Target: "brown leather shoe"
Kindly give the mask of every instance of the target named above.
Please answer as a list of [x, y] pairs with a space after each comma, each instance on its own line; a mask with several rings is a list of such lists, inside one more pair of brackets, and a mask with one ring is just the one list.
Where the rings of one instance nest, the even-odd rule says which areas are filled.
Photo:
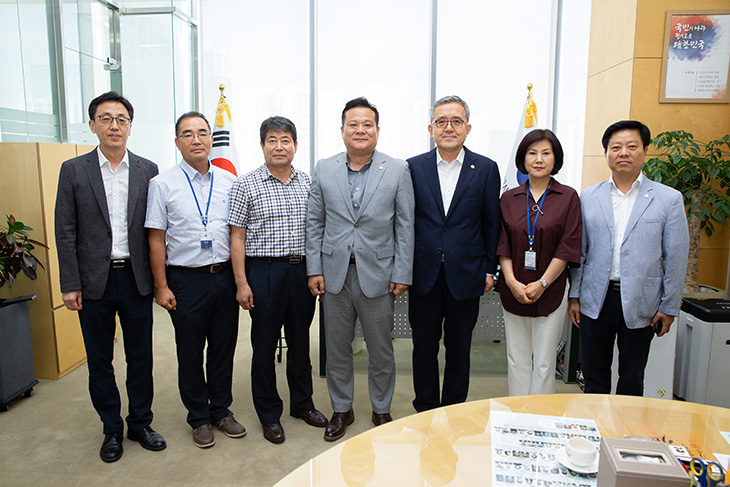
[[280, 423], [276, 423], [268, 424], [263, 425], [263, 435], [265, 439], [275, 444], [279, 444], [285, 441], [285, 436], [284, 431]]
[[345, 435], [346, 427], [354, 422], [355, 419], [353, 410], [343, 413], [335, 412], [326, 427], [324, 437], [325, 441], [334, 441], [339, 439]]
[[392, 417], [390, 413], [377, 413], [373, 411], [372, 416], [372, 422], [375, 426], [379, 426], [392, 421]]
[[233, 438], [239, 438], [245, 436], [247, 432], [245, 428], [239, 423], [235, 419], [232, 413], [227, 416], [221, 419], [214, 424], [219, 429], [223, 431], [226, 436]]
[[215, 445], [215, 439], [213, 434], [212, 427], [209, 423], [193, 429], [193, 440], [194, 444], [200, 448], [206, 448], [211, 447]]
[[314, 409], [309, 411], [304, 411], [297, 413], [293, 412], [289, 414], [293, 417], [303, 419], [308, 425], [316, 427], [324, 427], [327, 425], [328, 421], [327, 417], [323, 415], [320, 411]]

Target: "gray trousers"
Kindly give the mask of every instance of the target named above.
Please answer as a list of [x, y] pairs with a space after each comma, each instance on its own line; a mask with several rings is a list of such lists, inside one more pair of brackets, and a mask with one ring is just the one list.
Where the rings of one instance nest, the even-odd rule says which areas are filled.
[[377, 413], [389, 413], [395, 386], [395, 364], [391, 333], [393, 327], [394, 297], [391, 293], [374, 298], [368, 298], [362, 293], [357, 276], [356, 266], [350, 264], [343, 289], [337, 294], [326, 292], [322, 300], [326, 341], [327, 359], [326, 370], [328, 387], [334, 412], [346, 412], [352, 409], [354, 390], [354, 374], [352, 348], [357, 318], [360, 319], [368, 353], [368, 378], [369, 392], [373, 411]]

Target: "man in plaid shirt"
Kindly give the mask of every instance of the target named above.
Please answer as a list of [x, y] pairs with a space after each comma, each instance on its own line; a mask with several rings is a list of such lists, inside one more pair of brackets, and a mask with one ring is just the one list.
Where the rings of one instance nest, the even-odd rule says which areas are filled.
[[253, 350], [251, 374], [253, 403], [262, 424], [264, 437], [272, 443], [281, 443], [286, 439], [280, 420], [284, 405], [277, 391], [274, 358], [277, 343], [283, 323], [287, 344], [286, 374], [290, 392], [290, 415], [302, 419], [312, 426], [324, 427], [329, 420], [314, 407], [309, 344], [309, 331], [315, 308], [315, 298], [308, 290], [305, 260], [305, 221], [310, 183], [309, 175], [291, 166], [297, 147], [296, 128], [291, 121], [283, 117], [275, 116], [267, 119], [261, 124], [260, 135], [265, 164], [236, 180], [231, 190], [229, 220], [231, 231], [231, 259], [237, 287], [237, 300], [244, 310], [249, 310], [251, 317], [251, 342]]

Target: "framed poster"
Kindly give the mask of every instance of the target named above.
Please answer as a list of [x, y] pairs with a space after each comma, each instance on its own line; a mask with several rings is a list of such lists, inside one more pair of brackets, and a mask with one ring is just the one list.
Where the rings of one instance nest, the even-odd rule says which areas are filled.
[[678, 10], [667, 12], [660, 97], [660, 103], [730, 103], [730, 95], [728, 91], [728, 79], [730, 72], [730, 10]]

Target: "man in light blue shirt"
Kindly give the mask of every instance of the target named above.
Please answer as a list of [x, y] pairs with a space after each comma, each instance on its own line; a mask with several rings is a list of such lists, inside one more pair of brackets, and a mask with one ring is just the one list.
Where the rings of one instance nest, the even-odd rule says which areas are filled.
[[[235, 178], [231, 173], [211, 165], [208, 158], [212, 147], [210, 125], [200, 112], [187, 112], [176, 123], [176, 144], [184, 160], [179, 165], [167, 170], [150, 181], [145, 227], [149, 229], [150, 259], [154, 281], [156, 302], [169, 311], [175, 330], [178, 364], [179, 389], [183, 403], [188, 410], [187, 421], [193, 429], [193, 442], [197, 447], [206, 448], [214, 445], [213, 424], [229, 437], [238, 438], [246, 434], [245, 428], [237, 422], [230, 411], [233, 361], [238, 331], [238, 305], [236, 301], [236, 287], [230, 263], [230, 236], [227, 220], [229, 208], [228, 194]], [[203, 351], [208, 343], [204, 370]]]

